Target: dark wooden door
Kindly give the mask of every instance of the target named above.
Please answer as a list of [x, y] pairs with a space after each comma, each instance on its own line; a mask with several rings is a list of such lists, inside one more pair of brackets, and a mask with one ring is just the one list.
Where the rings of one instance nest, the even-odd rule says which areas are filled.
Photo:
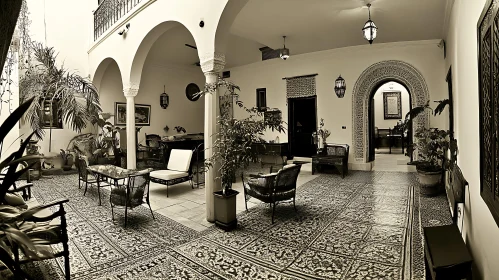
[[369, 135], [369, 162], [374, 161], [375, 159], [375, 132], [374, 134], [375, 128], [375, 109], [374, 104], [375, 106], [374, 100], [371, 98], [369, 102], [370, 103], [369, 110], [369, 121], [368, 119], [369, 125], [368, 131]]
[[288, 141], [290, 144], [290, 152], [292, 156], [305, 157], [310, 157], [317, 153], [317, 145], [314, 143], [313, 134], [317, 129], [316, 102], [316, 96], [313, 97], [288, 99], [289, 116], [288, 127]]

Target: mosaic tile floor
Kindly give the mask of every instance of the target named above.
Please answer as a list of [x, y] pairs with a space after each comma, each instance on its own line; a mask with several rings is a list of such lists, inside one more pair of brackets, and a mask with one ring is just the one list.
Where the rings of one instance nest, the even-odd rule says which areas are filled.
[[[422, 256], [421, 225], [436, 224], [434, 219], [440, 219], [439, 223], [446, 223], [444, 213], [445, 197], [419, 199], [414, 173], [384, 172], [352, 172], [345, 179], [333, 174], [324, 174], [298, 188], [297, 203], [298, 212], [294, 211], [292, 204], [283, 203], [276, 207], [276, 222], [271, 224], [271, 211], [267, 205], [259, 204], [238, 216], [238, 229], [227, 233], [213, 227], [199, 234], [157, 213], [153, 221], [147, 207], [132, 211], [129, 228], [123, 229], [121, 222], [111, 223], [109, 206], [96, 206], [96, 192], [89, 192], [85, 198], [78, 188], [76, 175], [62, 176], [36, 182], [34, 193], [38, 201], [45, 202], [65, 197], [70, 199], [68, 210], [72, 279], [424, 279], [424, 269]], [[62, 274], [57, 261], [46, 261], [30, 268], [36, 279], [62, 279]]]

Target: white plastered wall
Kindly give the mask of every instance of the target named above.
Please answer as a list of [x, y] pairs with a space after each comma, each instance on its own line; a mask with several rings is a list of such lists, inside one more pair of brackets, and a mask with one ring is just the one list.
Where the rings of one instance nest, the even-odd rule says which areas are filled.
[[[377, 62], [388, 60], [401, 60], [412, 65], [422, 73], [428, 86], [431, 101], [446, 98], [447, 92], [445, 81], [443, 51], [438, 46], [438, 40], [430, 40], [368, 45], [331, 50], [292, 56], [288, 60], [274, 59], [255, 63], [230, 69], [231, 73], [231, 80], [241, 87], [241, 100], [249, 107], [255, 106], [256, 100], [256, 88], [267, 88], [267, 107], [278, 108], [282, 111], [283, 120], [287, 122], [288, 116], [286, 101], [286, 82], [281, 78], [294, 76], [318, 73], [316, 77], [317, 89], [317, 117], [325, 119], [325, 128], [332, 132], [327, 141], [338, 143], [346, 143], [352, 145], [352, 88], [361, 73], [368, 67]], [[345, 97], [340, 100], [334, 92], [334, 81], [340, 74], [346, 80], [347, 86]], [[448, 124], [447, 118], [442, 116], [430, 117], [430, 126], [435, 127], [447, 128]], [[274, 140], [278, 135], [281, 142], [287, 141], [288, 136], [277, 132], [267, 131], [264, 137], [268, 140]], [[352, 150], [349, 161], [354, 162]], [[241, 114], [241, 110], [236, 110], [236, 115]], [[346, 129], [341, 128], [346, 125]]]
[[477, 41], [477, 23], [486, 1], [482, 0], [466, 1], [455, 1], [453, 6], [446, 38], [447, 54], [445, 73], [452, 67], [455, 129], [455, 134], [459, 147], [458, 164], [469, 184], [469, 191], [465, 193], [466, 201], [464, 216], [464, 227], [463, 234], [472, 254], [479, 273], [481, 277], [476, 279], [497, 279], [499, 272], [499, 268], [497, 264], [499, 260], [499, 229], [486, 205], [480, 195], [480, 161], [479, 116]]

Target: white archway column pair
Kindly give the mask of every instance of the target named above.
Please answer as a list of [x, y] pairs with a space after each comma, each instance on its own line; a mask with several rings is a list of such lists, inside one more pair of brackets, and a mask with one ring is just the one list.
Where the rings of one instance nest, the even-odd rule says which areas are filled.
[[127, 169], [136, 169], [136, 138], [135, 115], [135, 103], [134, 99], [136, 95], [137, 96], [139, 88], [138, 85], [130, 84], [132, 85], [125, 85], [123, 88], [124, 95], [126, 99], [126, 121], [127, 149]]

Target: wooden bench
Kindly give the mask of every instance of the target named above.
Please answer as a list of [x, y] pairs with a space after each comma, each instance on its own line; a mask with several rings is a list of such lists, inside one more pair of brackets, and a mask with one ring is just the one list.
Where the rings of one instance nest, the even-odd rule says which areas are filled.
[[332, 166], [336, 167], [341, 174], [342, 178], [348, 173], [348, 168], [349, 144], [328, 144], [316, 155], [312, 155], [312, 175], [314, 175], [317, 170], [324, 165]]
[[449, 182], [451, 183], [446, 186], [447, 195], [450, 201], [453, 212], [453, 219], [454, 223], [450, 225], [423, 228], [426, 275], [426, 279], [444, 279], [448, 280], [457, 279], [471, 279], [472, 263], [473, 260], [464, 242], [457, 226], [457, 203], [465, 203], [465, 188], [468, 184], [457, 164], [450, 173]]

